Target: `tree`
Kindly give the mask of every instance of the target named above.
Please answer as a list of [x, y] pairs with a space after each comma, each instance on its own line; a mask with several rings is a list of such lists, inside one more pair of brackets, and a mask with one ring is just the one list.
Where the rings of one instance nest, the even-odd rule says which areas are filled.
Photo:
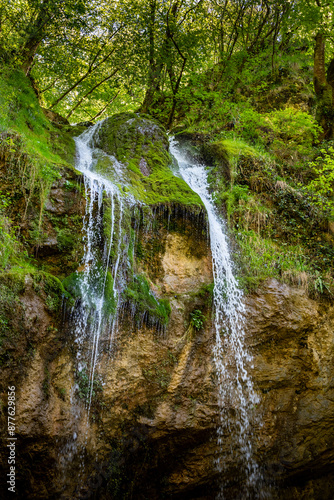
[[205, 22], [205, 9], [202, 8], [204, 0], [192, 0], [182, 1], [176, 0], [166, 3], [155, 0], [148, 0], [146, 11], [142, 18], [146, 39], [143, 46], [147, 62], [146, 92], [141, 108], [142, 112], [149, 112], [159, 100], [161, 88], [165, 84], [172, 95], [172, 102], [167, 122], [167, 127], [171, 125], [175, 111], [177, 95], [186, 69], [186, 65], [195, 61], [197, 51], [203, 50], [201, 44]]
[[37, 81], [41, 89], [41, 96], [46, 106], [70, 118], [86, 119], [97, 114], [98, 109], [104, 108], [106, 102], [111, 103], [122, 87], [122, 73], [127, 64], [128, 57], [134, 49], [129, 42], [127, 18], [122, 14], [122, 3], [112, 4], [108, 0], [92, 3], [84, 30], [72, 28], [65, 31], [60, 35], [51, 30], [49, 36], [43, 40], [39, 48], [32, 74]]
[[65, 29], [81, 29], [85, 26], [86, 20], [86, 8], [83, 0], [17, 0], [13, 2], [8, 2], [5, 0], [1, 0], [0, 9], [0, 55], [4, 62], [19, 66], [28, 74], [30, 70], [37, 50], [43, 39], [49, 35], [51, 30], [61, 33]]
[[283, 23], [287, 17], [290, 9], [290, 3], [286, 0], [282, 2], [278, 2], [274, 0], [211, 0], [211, 4], [210, 13], [212, 30], [214, 37], [218, 63], [217, 72], [219, 81], [234, 55], [239, 54], [237, 73], [240, 72], [247, 61], [261, 52], [271, 47], [272, 55], [272, 66], [274, 71], [275, 54], [278, 43], [281, 36], [281, 30]]
[[330, 40], [333, 27], [333, 20], [334, 4], [333, 0], [300, 0], [293, 3], [290, 20], [290, 29], [295, 32], [295, 36], [305, 39], [314, 46], [314, 88], [317, 100], [317, 120], [324, 130], [324, 137], [327, 139], [333, 138], [334, 130], [334, 98], [333, 94], [334, 76], [334, 59], [332, 59], [329, 65], [329, 71], [326, 76], [326, 45]]

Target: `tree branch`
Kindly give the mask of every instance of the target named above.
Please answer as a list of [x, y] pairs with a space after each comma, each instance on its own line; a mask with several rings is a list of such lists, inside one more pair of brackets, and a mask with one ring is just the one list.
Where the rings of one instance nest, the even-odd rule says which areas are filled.
[[109, 75], [102, 80], [91, 88], [77, 103], [70, 111], [66, 117], [68, 120], [73, 113], [89, 95], [90, 95], [101, 85], [107, 81], [115, 75], [119, 70], [119, 68], [117, 68], [114, 72]]
[[88, 120], [92, 121], [96, 119], [102, 115], [110, 104], [116, 99], [120, 92], [121, 91], [118, 91], [115, 96], [113, 96], [107, 104], [103, 107], [101, 111], [100, 111], [93, 117]]

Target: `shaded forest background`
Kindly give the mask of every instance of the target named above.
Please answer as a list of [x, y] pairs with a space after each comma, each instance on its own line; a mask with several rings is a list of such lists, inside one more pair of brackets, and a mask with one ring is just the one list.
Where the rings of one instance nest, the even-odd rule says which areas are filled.
[[[220, 97], [222, 101], [241, 84], [257, 94], [268, 80], [278, 81], [287, 63], [303, 60], [304, 64], [313, 64], [314, 87], [317, 98], [324, 105], [319, 118], [328, 136], [331, 118], [331, 90], [334, 79], [334, 66], [332, 36], [332, 2], [309, 1], [195, 0], [162, 1], [156, 0], [122, 1], [46, 0], [17, 0], [13, 2], [3, 1], [0, 9], [0, 56], [3, 64], [22, 69], [33, 80], [41, 102], [48, 108], [58, 112], [73, 122], [85, 119], [93, 120], [102, 115], [127, 110], [138, 110], [158, 114], [168, 126], [172, 125], [175, 111], [181, 113], [182, 103], [205, 102]], [[324, 56], [326, 44], [328, 57]]]

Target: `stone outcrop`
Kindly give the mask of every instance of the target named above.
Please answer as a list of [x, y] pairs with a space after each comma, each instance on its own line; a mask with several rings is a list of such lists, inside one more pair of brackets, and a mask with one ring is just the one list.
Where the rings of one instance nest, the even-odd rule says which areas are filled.
[[[234, 464], [227, 460], [224, 476], [219, 478], [214, 464], [218, 452], [216, 434], [218, 408], [212, 355], [215, 337], [212, 321], [212, 277], [211, 257], [204, 220], [189, 216], [190, 207], [185, 214], [175, 209], [167, 223], [164, 212], [156, 213], [154, 228], [139, 231], [137, 236], [143, 252], [148, 249], [146, 258], [137, 259], [135, 271], [149, 276], [151, 288], [157, 297], [169, 300], [172, 311], [166, 331], [135, 325], [128, 310], [121, 311], [119, 325], [113, 348], [109, 349], [110, 331], [105, 331], [101, 340], [102, 349], [97, 369], [91, 407], [88, 411], [85, 401], [88, 384], [86, 374], [77, 372], [77, 347], [73, 337], [73, 303], [70, 298], [60, 303], [64, 289], [46, 273], [7, 277], [3, 294], [15, 289], [15, 313], [9, 313], [11, 332], [3, 340], [1, 355], [1, 426], [6, 430], [6, 387], [15, 383], [17, 399], [16, 429], [18, 457], [18, 497], [28, 499], [62, 498], [141, 499], [214, 499], [222, 481], [226, 482], [225, 497], [232, 499], [238, 498], [238, 472]], [[247, 343], [253, 355], [254, 363], [251, 373], [262, 400], [257, 409], [260, 425], [254, 429], [254, 449], [265, 478], [268, 498], [322, 500], [334, 498], [334, 481], [331, 468], [334, 460], [334, 308], [330, 303], [308, 299], [303, 290], [269, 280], [245, 299]], [[57, 243], [41, 246], [39, 259], [46, 261], [49, 270], [62, 277], [74, 270], [81, 258], [66, 238], [68, 228], [80, 241], [81, 237], [74, 217], [83, 213], [84, 201], [76, 173], [69, 174], [53, 186], [46, 207], [46, 228]], [[1, 446], [1, 497], [6, 498], [6, 433]], [[193, 310], [200, 310], [205, 320], [202, 328], [196, 329], [190, 320]], [[231, 436], [225, 435], [224, 449], [232, 445]], [[58, 224], [68, 215], [70, 219], [67, 226]], [[144, 178], [151, 176], [145, 169]]]
[[[293, 289], [272, 279], [247, 301], [248, 307], [248, 329], [254, 357], [254, 378], [262, 396], [261, 409], [263, 426], [259, 433], [261, 459], [272, 475], [278, 479], [284, 479], [285, 486], [293, 485], [289, 490], [281, 495], [282, 498], [330, 498], [333, 494], [333, 483], [331, 477], [327, 477], [334, 459], [333, 435], [334, 413], [334, 381], [333, 377], [334, 335], [334, 308], [327, 303], [320, 303], [306, 297], [302, 290]], [[293, 491], [301, 495], [305, 488], [304, 496], [293, 496]]]
[[[208, 253], [194, 259], [188, 249], [196, 242], [179, 234], [170, 234], [163, 260], [164, 276], [160, 283], [172, 296], [172, 315], [166, 336], [159, 336], [152, 330], [145, 328], [137, 332], [125, 325], [119, 332], [114, 355], [105, 354], [100, 364], [99, 372], [103, 385], [99, 390], [89, 418], [83, 403], [73, 390], [75, 386], [74, 361], [70, 345], [60, 336], [60, 346], [51, 353], [57, 342], [57, 335], [47, 313], [44, 320], [40, 313], [43, 307], [27, 283], [22, 301], [25, 305], [25, 329], [34, 335], [37, 347], [17, 385], [17, 432], [21, 451], [20, 458], [23, 471], [31, 471], [23, 480], [25, 498], [84, 497], [86, 491], [100, 491], [100, 498], [110, 498], [107, 485], [117, 484], [119, 499], [130, 490], [135, 498], [161, 498], [162, 493], [173, 498], [213, 498], [217, 479], [214, 464], [216, 454], [215, 431], [217, 410], [212, 359], [213, 335], [209, 313], [205, 330], [198, 332], [189, 332], [189, 312], [195, 308], [205, 308], [209, 297], [193, 294], [212, 281]], [[302, 291], [271, 281], [247, 299], [247, 337], [254, 356], [253, 379], [261, 395], [260, 413], [262, 424], [254, 433], [259, 461], [276, 484], [273, 498], [331, 498], [330, 465], [334, 459], [333, 426], [334, 414], [333, 389], [334, 309], [306, 298]], [[85, 465], [81, 486], [73, 474], [81, 460]], [[31, 326], [38, 315], [38, 329]], [[178, 259], [180, 266], [172, 266], [174, 257]], [[27, 457], [33, 457], [33, 470]], [[97, 456], [97, 468], [92, 467]]]

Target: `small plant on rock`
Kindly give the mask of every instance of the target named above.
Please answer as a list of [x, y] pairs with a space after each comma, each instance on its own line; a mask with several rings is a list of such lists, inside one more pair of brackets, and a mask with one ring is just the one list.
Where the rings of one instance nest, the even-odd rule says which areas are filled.
[[197, 309], [196, 309], [191, 313], [190, 314], [191, 319], [190, 321], [190, 325], [197, 331], [201, 330], [203, 328], [205, 320], [205, 317], [201, 310]]

